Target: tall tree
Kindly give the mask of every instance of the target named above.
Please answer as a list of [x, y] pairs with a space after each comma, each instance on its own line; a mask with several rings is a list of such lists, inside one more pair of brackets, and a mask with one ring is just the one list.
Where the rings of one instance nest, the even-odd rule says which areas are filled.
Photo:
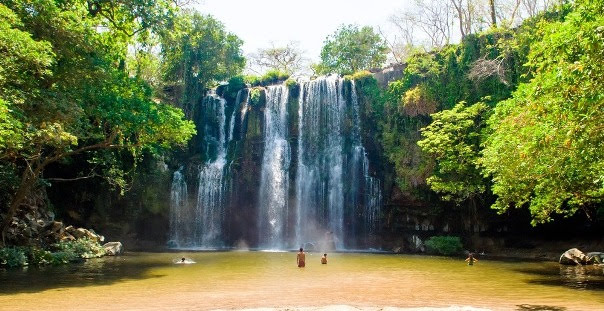
[[297, 75], [302, 72], [307, 61], [303, 56], [303, 52], [297, 42], [289, 42], [284, 46], [275, 46], [274, 44], [268, 48], [261, 48], [255, 53], [250, 56], [252, 65], [254, 65], [262, 72], [273, 70], [284, 72], [290, 75]]
[[193, 108], [197, 103], [204, 90], [216, 82], [225, 80], [232, 76], [239, 74], [245, 66], [245, 61], [241, 49], [243, 42], [235, 35], [226, 31], [222, 23], [210, 16], [205, 16], [196, 12], [187, 12], [182, 14], [175, 20], [173, 25], [161, 32], [161, 41], [162, 68], [165, 83], [178, 89], [176, 101], [188, 117], [192, 116]]
[[[36, 187], [40, 187], [44, 171], [49, 165], [83, 153], [99, 150], [127, 150], [135, 158], [146, 148], [184, 144], [195, 132], [192, 122], [184, 120], [182, 111], [165, 104], [156, 102], [150, 86], [140, 79], [129, 77], [122, 67], [131, 37], [124, 33], [122, 28], [111, 26], [100, 32], [99, 27], [108, 21], [101, 15], [90, 14], [88, 3], [82, 1], [16, 0], [0, 6], [0, 94], [0, 119], [9, 120], [0, 127], [0, 138], [7, 143], [0, 145], [0, 168], [10, 168], [15, 183], [4, 185], [11, 194], [2, 206], [3, 218], [0, 227], [3, 238], [25, 200]], [[143, 21], [142, 17], [133, 19], [134, 24]]]
[[342, 25], [335, 33], [327, 37], [325, 41], [321, 53], [321, 61], [319, 73], [335, 73], [346, 74], [377, 67], [379, 67], [384, 63], [388, 49], [384, 41], [379, 35], [374, 32], [373, 28], [369, 26], [365, 26], [361, 28], [355, 25]]
[[537, 32], [543, 33], [542, 40], [533, 45], [527, 64], [533, 77], [529, 82], [521, 84], [510, 99], [499, 103], [489, 122], [493, 132], [486, 142], [482, 163], [493, 178], [493, 191], [498, 197], [494, 207], [502, 211], [512, 207], [528, 207], [533, 217], [533, 224], [551, 221], [554, 214], [571, 215], [582, 209], [589, 216], [594, 214], [594, 209], [604, 201], [604, 131], [601, 123], [604, 118], [604, 96], [602, 92], [604, 85], [604, 1], [577, 0], [574, 5], [575, 9], [562, 21], [538, 26]]

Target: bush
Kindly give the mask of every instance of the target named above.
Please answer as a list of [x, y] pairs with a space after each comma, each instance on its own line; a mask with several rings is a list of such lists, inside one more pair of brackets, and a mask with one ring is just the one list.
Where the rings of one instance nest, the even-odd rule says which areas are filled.
[[250, 97], [249, 102], [250, 100], [250, 105], [254, 106], [259, 104], [261, 100], [261, 93], [260, 89], [256, 88], [254, 88], [250, 90]]
[[456, 254], [461, 252], [463, 248], [461, 241], [459, 237], [451, 236], [433, 236], [425, 242], [425, 244], [429, 252], [434, 253], [445, 255], [451, 255]]
[[293, 88], [294, 87], [298, 84], [296, 80], [291, 78], [288, 78], [285, 82], [286, 87], [289, 89]]
[[244, 81], [247, 85], [248, 84], [253, 87], [253, 86], [257, 86], [259, 85], [261, 80], [260, 76], [252, 75], [248, 75], [244, 76]]
[[82, 258], [86, 259], [90, 258], [101, 257], [106, 253], [104, 249], [98, 242], [85, 238], [72, 241], [64, 241], [54, 245], [60, 252], [73, 253], [76, 258]]
[[58, 251], [60, 252], [55, 252], [51, 253], [52, 258], [51, 263], [56, 265], [68, 263], [77, 259], [77, 257], [73, 251]]
[[6, 247], [0, 249], [0, 266], [16, 267], [28, 265], [26, 254], [22, 248], [14, 247]]
[[49, 264], [53, 262], [53, 257], [51, 252], [46, 250], [40, 249], [36, 247], [31, 247], [27, 249], [26, 255], [29, 263], [34, 264], [42, 265]]

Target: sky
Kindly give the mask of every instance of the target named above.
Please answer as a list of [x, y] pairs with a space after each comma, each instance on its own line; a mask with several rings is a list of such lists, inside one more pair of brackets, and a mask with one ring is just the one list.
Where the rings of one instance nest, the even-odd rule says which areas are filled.
[[212, 15], [223, 23], [228, 31], [235, 34], [244, 41], [243, 50], [245, 55], [255, 52], [260, 48], [270, 47], [272, 42], [276, 46], [282, 46], [291, 41], [298, 41], [305, 57], [317, 62], [324, 39], [336, 31], [341, 24], [351, 24], [379, 26], [388, 29], [388, 17], [398, 11], [403, 9], [408, 1], [384, 0], [304, 0], [300, 1], [270, 0], [237, 1], [233, 0], [200, 0], [194, 7], [202, 13]]

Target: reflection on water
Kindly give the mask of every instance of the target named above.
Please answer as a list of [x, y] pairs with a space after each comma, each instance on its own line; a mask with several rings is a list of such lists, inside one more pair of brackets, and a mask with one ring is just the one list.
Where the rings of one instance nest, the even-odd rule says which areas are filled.
[[[505, 262], [483, 259], [473, 266], [467, 266], [462, 257], [456, 258], [402, 255], [345, 253], [330, 254], [328, 265], [320, 265], [320, 253], [307, 253], [307, 267], [302, 269], [296, 267], [295, 253], [247, 252], [185, 252], [179, 253], [134, 253], [119, 257], [107, 257], [78, 264], [5, 271], [0, 271], [0, 305], [3, 310], [33, 310], [46, 309], [50, 304], [55, 309], [86, 309], [94, 310], [117, 309], [178, 309], [193, 310], [274, 307], [345, 305], [360, 307], [392, 306], [397, 307], [426, 307], [470, 306], [498, 310], [604, 310], [604, 272], [602, 267], [568, 267], [548, 262]], [[184, 257], [197, 263], [188, 265], [174, 264], [172, 260]]]

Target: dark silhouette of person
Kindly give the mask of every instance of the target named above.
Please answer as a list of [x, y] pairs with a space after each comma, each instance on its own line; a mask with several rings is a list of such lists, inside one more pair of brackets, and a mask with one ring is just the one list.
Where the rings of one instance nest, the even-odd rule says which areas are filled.
[[297, 263], [298, 267], [305, 267], [305, 252], [304, 254], [302, 246], [299, 250], [299, 253], [297, 255]]

